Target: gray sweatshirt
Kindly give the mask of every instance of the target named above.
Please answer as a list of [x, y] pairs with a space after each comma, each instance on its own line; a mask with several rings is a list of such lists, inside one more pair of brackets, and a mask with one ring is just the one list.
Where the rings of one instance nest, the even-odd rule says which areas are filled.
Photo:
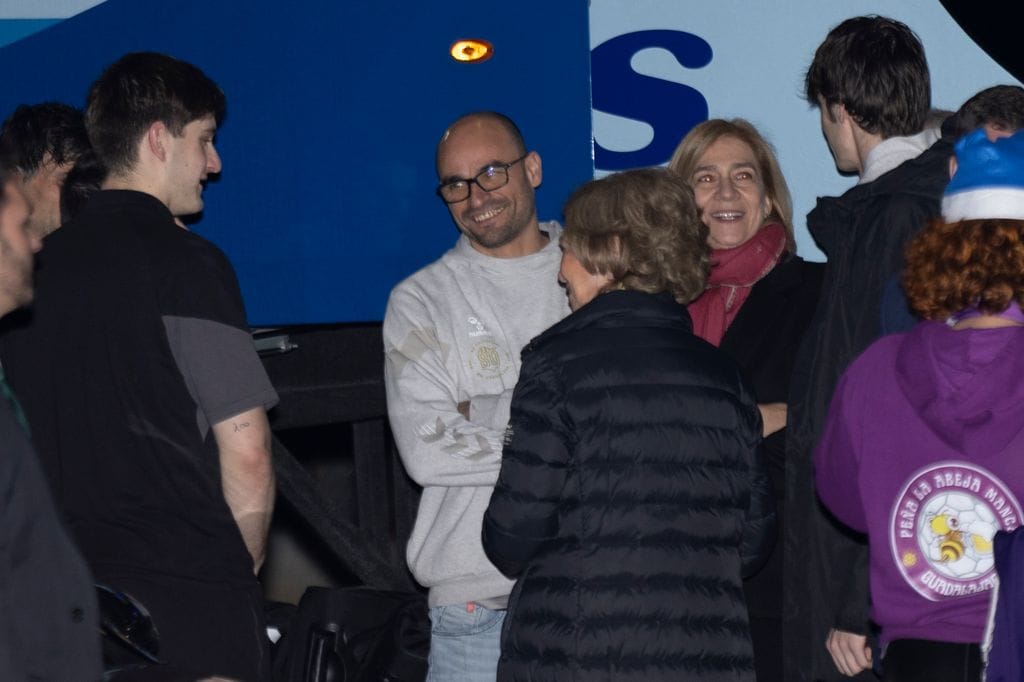
[[[487, 560], [481, 545], [482, 518], [500, 471], [503, 433], [508, 421], [511, 396], [520, 371], [520, 351], [530, 340], [569, 313], [566, 294], [556, 281], [561, 256], [557, 241], [562, 228], [554, 221], [539, 225], [551, 240], [541, 251], [525, 257], [509, 259], [492, 258], [475, 250], [464, 235], [443, 257], [398, 284], [391, 293], [384, 320], [385, 376], [390, 423], [403, 462], [410, 476], [423, 488], [416, 521], [407, 548], [407, 561], [415, 578], [428, 589], [431, 607], [475, 601], [488, 606], [502, 606], [513, 585]], [[463, 401], [470, 401], [470, 418], [465, 420], [456, 407]]]

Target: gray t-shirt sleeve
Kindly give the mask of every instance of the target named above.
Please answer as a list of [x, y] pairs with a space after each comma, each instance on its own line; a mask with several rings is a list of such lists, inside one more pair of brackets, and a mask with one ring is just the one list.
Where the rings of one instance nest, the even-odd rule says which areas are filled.
[[257, 354], [250, 335], [244, 330], [212, 320], [167, 315], [163, 320], [172, 354], [190, 393], [197, 406], [197, 423], [201, 436], [205, 438], [211, 426], [248, 410], [259, 407], [269, 409], [278, 403], [278, 397]]

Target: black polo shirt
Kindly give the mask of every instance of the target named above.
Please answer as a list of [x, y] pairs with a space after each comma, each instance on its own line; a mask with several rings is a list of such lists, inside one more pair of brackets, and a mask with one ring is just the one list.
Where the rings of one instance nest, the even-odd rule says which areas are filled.
[[235, 275], [223, 252], [204, 239], [176, 225], [165, 205], [146, 193], [104, 190], [92, 197], [77, 219], [46, 238], [36, 275], [36, 298], [29, 323], [2, 339], [2, 356], [9, 379], [24, 406], [39, 455], [69, 527], [99, 581], [122, 575], [167, 576], [241, 586], [254, 584], [253, 564], [222, 494], [217, 448], [210, 426], [254, 407], [271, 407], [278, 399], [253, 348]]

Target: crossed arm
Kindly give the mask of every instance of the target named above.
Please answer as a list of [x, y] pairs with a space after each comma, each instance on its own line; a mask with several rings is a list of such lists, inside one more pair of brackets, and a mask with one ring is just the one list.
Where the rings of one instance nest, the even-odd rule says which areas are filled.
[[511, 388], [495, 395], [466, 395], [466, 387], [460, 387], [456, 369], [448, 356], [457, 351], [438, 336], [429, 312], [408, 292], [395, 291], [384, 319], [385, 381], [390, 422], [400, 455], [411, 478], [423, 487], [491, 486], [496, 482], [501, 464], [502, 443], [511, 399]]

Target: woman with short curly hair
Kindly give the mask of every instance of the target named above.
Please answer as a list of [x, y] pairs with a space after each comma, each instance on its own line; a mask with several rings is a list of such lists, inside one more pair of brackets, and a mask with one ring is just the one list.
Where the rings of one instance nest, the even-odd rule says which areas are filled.
[[514, 395], [499, 478], [484, 519], [483, 545], [495, 566], [517, 581], [508, 605], [498, 680], [755, 680], [742, 582], [743, 571], [756, 568], [773, 536], [768, 481], [755, 462], [762, 424], [752, 395], [729, 357], [694, 335], [685, 305], [703, 290], [708, 264], [707, 229], [701, 222], [691, 189], [677, 175], [663, 168], [623, 172], [583, 185], [566, 204], [561, 274], [574, 313], [528, 344]]
[[992, 588], [996, 581], [994, 547], [995, 532], [1014, 530], [1024, 519], [1024, 380], [1024, 132], [992, 142], [979, 129], [957, 142], [955, 172], [942, 201], [942, 219], [930, 222], [910, 243], [903, 280], [910, 304], [924, 320], [908, 333], [882, 337], [851, 364], [840, 383], [831, 406], [828, 422], [815, 454], [816, 479], [821, 500], [844, 524], [869, 535], [872, 618], [881, 626], [884, 680], [974, 681], [981, 679], [980, 649]]
[[566, 228], [559, 240], [563, 250], [572, 254], [590, 272], [610, 275], [609, 286], [651, 293], [667, 291], [680, 303], [688, 303], [703, 291], [709, 265], [708, 250], [706, 246], [707, 228], [696, 216], [698, 211], [692, 191], [675, 175], [660, 169], [638, 169], [584, 185], [571, 197], [564, 209]]

